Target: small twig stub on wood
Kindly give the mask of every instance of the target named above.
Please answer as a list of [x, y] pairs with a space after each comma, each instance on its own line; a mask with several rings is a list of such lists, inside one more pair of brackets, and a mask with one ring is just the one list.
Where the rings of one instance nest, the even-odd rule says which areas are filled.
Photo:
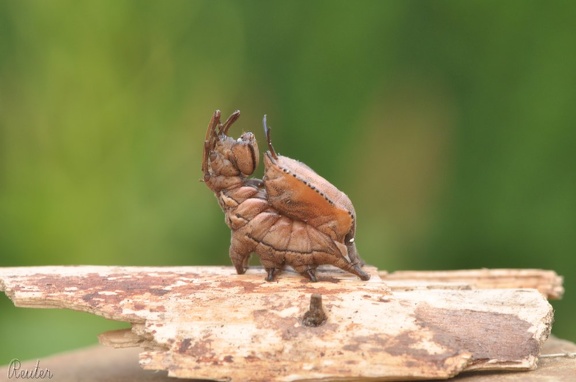
[[324, 311], [322, 304], [322, 295], [315, 293], [311, 295], [310, 302], [310, 308], [304, 315], [303, 321], [303, 325], [310, 327], [317, 327], [324, 323], [327, 319], [327, 315]]

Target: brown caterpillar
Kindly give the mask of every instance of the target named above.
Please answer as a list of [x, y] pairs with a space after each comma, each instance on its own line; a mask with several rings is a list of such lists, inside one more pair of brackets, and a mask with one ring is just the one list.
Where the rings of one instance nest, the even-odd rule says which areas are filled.
[[207, 130], [202, 163], [203, 181], [214, 192], [225, 215], [225, 220], [232, 232], [229, 255], [238, 273], [242, 274], [246, 271], [251, 253], [256, 253], [267, 273], [266, 281], [273, 281], [276, 274], [288, 265], [312, 281], [317, 281], [316, 268], [323, 264], [330, 264], [356, 275], [365, 281], [371, 277], [361, 269], [362, 262], [358, 255], [354, 241], [355, 225], [355, 213], [352, 204], [347, 196], [303, 163], [276, 154], [270, 140], [270, 131], [263, 120], [269, 149], [265, 155], [265, 174], [263, 180], [249, 177], [257, 167], [259, 159], [258, 147], [254, 136], [251, 132], [244, 133], [236, 140], [226, 134], [241, 114], [237, 110], [222, 125], [220, 121], [221, 113], [217, 110], [213, 115]]

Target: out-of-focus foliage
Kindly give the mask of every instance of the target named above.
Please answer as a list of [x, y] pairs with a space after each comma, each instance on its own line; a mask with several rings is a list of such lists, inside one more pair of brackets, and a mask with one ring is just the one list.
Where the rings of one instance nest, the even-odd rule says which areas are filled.
[[[383, 269], [451, 269], [485, 267], [550, 268], [566, 276], [567, 297], [556, 304], [555, 334], [576, 341], [576, 298], [576, 114], [573, 110], [576, 103], [576, 3], [533, 1], [312, 1], [42, 1], [0, 1], [0, 266], [63, 264], [181, 265], [228, 264], [229, 233], [213, 195], [199, 180], [202, 142], [211, 113], [219, 107], [226, 115], [239, 108], [243, 116], [231, 132], [254, 131], [262, 145], [261, 117], [267, 112], [277, 151], [305, 162], [352, 197], [359, 217], [357, 244], [363, 258]], [[0, 302], [0, 364], [97, 342], [92, 327], [99, 331], [118, 327], [101, 319], [93, 323], [84, 314], [17, 309], [2, 295]]]

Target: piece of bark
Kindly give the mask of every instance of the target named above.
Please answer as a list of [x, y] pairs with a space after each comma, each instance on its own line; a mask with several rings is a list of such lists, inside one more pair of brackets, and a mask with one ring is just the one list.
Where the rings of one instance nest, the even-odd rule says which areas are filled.
[[532, 288], [538, 290], [549, 299], [560, 299], [564, 293], [563, 278], [553, 271], [534, 269], [480, 269], [478, 270], [434, 271], [397, 271], [392, 273], [380, 272], [380, 277], [393, 289], [408, 289], [420, 286], [428, 288], [432, 286], [439, 288], [443, 285], [449, 288], [459, 287], [474, 289], [517, 288]]
[[[415, 288], [390, 291], [375, 269], [368, 269], [373, 276], [368, 283], [334, 269], [319, 272], [319, 283], [313, 283], [289, 272], [282, 273], [276, 282], [265, 282], [263, 270], [250, 270], [246, 275], [236, 275], [231, 267], [187, 267], [161, 268], [84, 266], [75, 267], [0, 268], [0, 286], [18, 307], [59, 307], [89, 312], [111, 319], [132, 323], [132, 333], [115, 332], [101, 335], [101, 342], [116, 346], [143, 346], [139, 361], [145, 369], [167, 370], [171, 377], [224, 380], [274, 380], [281, 381], [335, 379], [362, 380], [373, 378], [396, 380], [448, 378], [467, 370], [505, 370], [534, 368], [543, 342], [549, 335], [552, 321], [552, 308], [544, 297], [534, 289], [451, 289], [444, 286], [421, 288], [422, 281], [417, 281]], [[309, 308], [311, 294], [321, 294], [327, 320], [315, 328], [301, 324]]]

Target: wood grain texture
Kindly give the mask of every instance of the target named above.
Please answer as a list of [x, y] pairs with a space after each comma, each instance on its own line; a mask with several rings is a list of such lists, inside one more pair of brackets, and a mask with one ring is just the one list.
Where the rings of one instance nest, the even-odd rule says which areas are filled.
[[[119, 347], [141, 346], [140, 363], [144, 369], [165, 370], [173, 377], [239, 381], [354, 380], [443, 379], [471, 370], [527, 370], [535, 368], [542, 344], [550, 333], [553, 311], [543, 294], [534, 289], [490, 289], [488, 284], [467, 284], [461, 276], [451, 289], [447, 280], [428, 282], [419, 276], [411, 289], [409, 279], [402, 279], [403, 287], [389, 288], [375, 269], [367, 268], [373, 278], [366, 282], [333, 268], [319, 270], [319, 283], [312, 283], [297, 275], [285, 272], [274, 282], [265, 282], [263, 269], [251, 269], [246, 275], [237, 275], [231, 267], [82, 267], [0, 268], [0, 286], [17, 306], [72, 309], [96, 314], [110, 319], [132, 323], [132, 331], [104, 333], [101, 337], [101, 343]], [[304, 326], [302, 320], [309, 309], [311, 294], [320, 294], [327, 320], [318, 327]]]
[[393, 289], [408, 289], [421, 286], [428, 288], [432, 284], [436, 289], [444, 285], [449, 288], [453, 288], [460, 284], [462, 288], [486, 289], [503, 288], [530, 288], [538, 290], [549, 299], [561, 299], [564, 293], [563, 278], [552, 271], [533, 269], [479, 269], [477, 270], [433, 271], [397, 271], [392, 273], [380, 272], [380, 277]]

